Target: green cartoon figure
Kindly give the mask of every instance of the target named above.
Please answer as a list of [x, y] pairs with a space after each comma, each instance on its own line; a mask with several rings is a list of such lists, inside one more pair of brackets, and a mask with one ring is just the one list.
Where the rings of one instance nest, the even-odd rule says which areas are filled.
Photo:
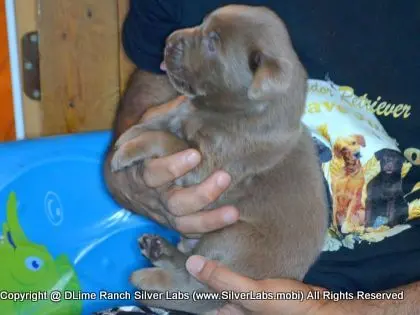
[[[82, 302], [64, 298], [66, 292], [80, 292], [80, 285], [71, 263], [65, 255], [61, 255], [54, 259], [46, 247], [32, 242], [27, 238], [19, 223], [17, 210], [17, 201], [15, 193], [11, 193], [7, 203], [6, 221], [3, 225], [3, 233], [0, 237], [0, 305], [1, 315], [77, 315], [82, 313]], [[54, 296], [56, 301], [50, 300]]]

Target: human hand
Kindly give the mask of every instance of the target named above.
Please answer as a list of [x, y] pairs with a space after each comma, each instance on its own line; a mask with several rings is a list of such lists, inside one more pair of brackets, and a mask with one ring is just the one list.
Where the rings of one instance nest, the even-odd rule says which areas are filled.
[[[230, 183], [230, 176], [225, 172], [217, 171], [200, 184], [186, 188], [174, 187], [162, 197], [166, 200], [166, 204], [169, 211], [175, 216], [174, 223], [174, 228], [183, 234], [204, 233], [222, 228], [237, 221], [239, 217], [238, 210], [232, 206], [224, 206], [220, 208], [208, 211], [200, 211], [208, 205], [215, 201], [228, 187]], [[156, 188], [170, 182], [187, 173], [200, 163], [201, 157], [198, 151], [190, 149], [165, 157], [151, 160], [146, 163], [143, 177], [147, 186]]]
[[[236, 292], [257, 292], [278, 293], [303, 292], [303, 298], [310, 292], [319, 291], [325, 291], [325, 289], [308, 285], [294, 280], [282, 279], [269, 279], [256, 281], [233, 272], [216, 261], [210, 261], [200, 256], [191, 256], [186, 263], [186, 267], [189, 272], [200, 281], [204, 283], [217, 292], [225, 291]], [[244, 315], [242, 308], [255, 314], [278, 315], [312, 315], [325, 314], [320, 310], [326, 307], [327, 302], [320, 299], [286, 300], [274, 299], [270, 300], [256, 299], [251, 300], [232, 300], [225, 306], [219, 310], [218, 315]]]
[[[176, 187], [172, 189], [163, 196], [160, 197], [165, 200], [168, 209], [175, 217], [173, 224], [175, 229], [183, 234], [201, 234], [222, 228], [237, 221], [239, 217], [238, 210], [232, 206], [226, 206], [209, 211], [200, 211], [208, 205], [217, 200], [220, 196], [228, 187], [231, 180], [229, 174], [221, 171], [217, 171], [198, 185], [186, 188]], [[145, 163], [143, 178], [147, 186], [153, 188], [157, 188], [168, 183], [172, 182], [177, 178], [184, 175], [190, 171], [200, 163], [201, 157], [200, 153], [196, 150], [190, 149], [165, 157], [150, 160]], [[166, 104], [164, 104], [146, 112], [143, 116], [142, 122], [146, 121], [166, 112], [174, 108], [186, 100], [181, 96]]]

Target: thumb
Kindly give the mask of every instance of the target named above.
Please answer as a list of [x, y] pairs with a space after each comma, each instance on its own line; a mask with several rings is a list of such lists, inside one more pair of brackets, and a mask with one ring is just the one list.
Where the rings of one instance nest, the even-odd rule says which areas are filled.
[[217, 315], [244, 315], [244, 313], [239, 306], [237, 306], [233, 304], [227, 304], [219, 310], [218, 311]]
[[204, 257], [195, 255], [188, 258], [186, 265], [187, 270], [196, 278], [207, 285], [214, 290], [219, 292], [224, 291], [245, 292], [256, 291], [259, 287], [256, 281], [233, 272], [218, 262], [210, 260], [206, 260]]

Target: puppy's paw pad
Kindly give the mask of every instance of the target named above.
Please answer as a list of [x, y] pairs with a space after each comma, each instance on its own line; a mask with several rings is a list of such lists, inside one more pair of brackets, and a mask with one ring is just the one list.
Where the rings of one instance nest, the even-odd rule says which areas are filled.
[[165, 244], [162, 239], [159, 236], [146, 234], [139, 239], [139, 245], [142, 251], [143, 255], [152, 261], [152, 262], [160, 259], [162, 256], [164, 252], [164, 244]]

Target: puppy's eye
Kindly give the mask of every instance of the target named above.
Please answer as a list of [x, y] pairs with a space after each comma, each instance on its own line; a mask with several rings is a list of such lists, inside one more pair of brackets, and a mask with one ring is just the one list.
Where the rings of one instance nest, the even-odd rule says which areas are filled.
[[208, 34], [204, 39], [204, 42], [207, 49], [210, 53], [212, 53], [216, 52], [217, 48], [217, 44], [220, 39], [220, 38], [217, 32], [213, 31], [209, 33]]
[[254, 51], [250, 53], [248, 63], [249, 61], [249, 67], [251, 71], [251, 72], [255, 73], [259, 66], [260, 66], [262, 59], [262, 54], [258, 51]]
[[352, 145], [356, 145], [356, 144], [355, 140], [352, 144]]

